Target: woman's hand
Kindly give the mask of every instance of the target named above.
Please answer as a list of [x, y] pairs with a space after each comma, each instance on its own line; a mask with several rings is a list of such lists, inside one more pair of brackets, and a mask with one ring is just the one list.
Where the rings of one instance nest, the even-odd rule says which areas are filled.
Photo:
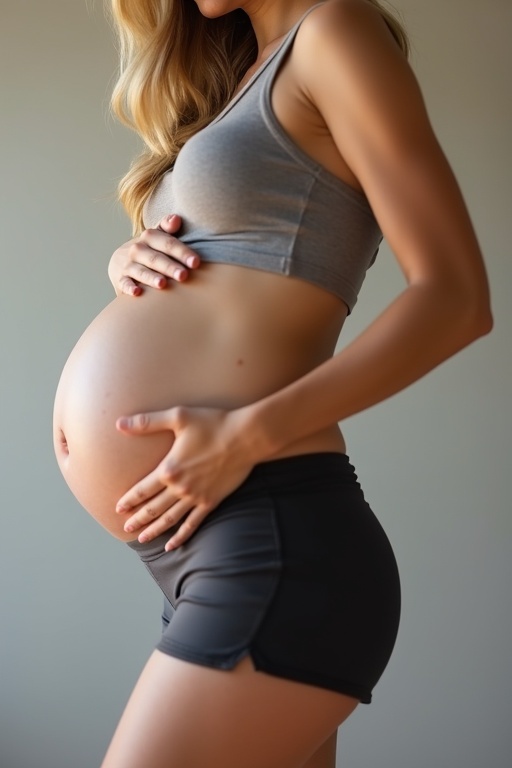
[[169, 430], [174, 433], [175, 439], [170, 451], [156, 469], [131, 488], [119, 501], [116, 507], [118, 513], [130, 514], [123, 529], [128, 532], [139, 530], [143, 526], [147, 526], [138, 539], [142, 542], [151, 540], [171, 527], [181, 523], [179, 528], [166, 545], [166, 550], [174, 549], [187, 540], [211, 511], [244, 481], [259, 459], [247, 438], [249, 426], [245, 409], [229, 411], [210, 408], [175, 407], [168, 410], [119, 418], [115, 426], [127, 435], [142, 435]]
[[144, 290], [143, 285], [162, 290], [168, 286], [168, 279], [181, 282], [187, 279], [189, 269], [196, 269], [200, 264], [200, 259], [197, 253], [185, 245], [174, 235], [181, 227], [182, 221], [180, 217], [174, 214], [163, 218], [156, 229], [147, 229], [140, 236], [129, 241], [118, 248], [111, 257], [108, 269], [108, 274], [117, 294], [125, 294], [133, 296], [140, 296]]

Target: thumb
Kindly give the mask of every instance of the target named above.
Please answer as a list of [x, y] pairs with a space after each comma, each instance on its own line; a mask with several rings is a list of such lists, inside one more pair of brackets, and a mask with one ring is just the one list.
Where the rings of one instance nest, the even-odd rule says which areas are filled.
[[116, 428], [120, 431], [129, 434], [149, 434], [164, 431], [174, 431], [177, 425], [178, 420], [175, 412], [180, 409], [173, 408], [168, 410], [152, 412], [141, 413], [130, 416], [125, 416], [119, 417], [116, 421]]

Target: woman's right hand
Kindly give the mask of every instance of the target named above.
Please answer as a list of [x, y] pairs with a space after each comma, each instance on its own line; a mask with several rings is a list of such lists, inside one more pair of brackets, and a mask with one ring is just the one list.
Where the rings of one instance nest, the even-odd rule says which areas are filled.
[[172, 214], [163, 218], [156, 229], [146, 229], [142, 234], [119, 247], [112, 256], [108, 268], [108, 275], [113, 285], [117, 295], [122, 294], [137, 296], [142, 294], [145, 286], [160, 289], [167, 288], [170, 279], [181, 282], [187, 279], [189, 270], [197, 268], [200, 264], [200, 258], [197, 253], [185, 245], [174, 235], [181, 227], [182, 222], [179, 216]]

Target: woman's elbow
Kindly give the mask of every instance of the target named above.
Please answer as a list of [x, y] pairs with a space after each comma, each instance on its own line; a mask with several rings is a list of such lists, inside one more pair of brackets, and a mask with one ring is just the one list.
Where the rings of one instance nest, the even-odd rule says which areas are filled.
[[444, 274], [443, 279], [434, 281], [430, 286], [437, 316], [444, 327], [444, 339], [447, 345], [453, 349], [458, 350], [462, 349], [491, 331], [493, 327], [493, 319], [488, 288], [486, 281], [478, 281], [462, 280], [456, 276], [448, 280]]
[[477, 326], [478, 331], [478, 335], [477, 337], [486, 335], [493, 329], [494, 321], [490, 303], [488, 303], [485, 309], [480, 313]]
[[468, 344], [491, 332], [494, 323], [489, 294], [487, 287], [478, 286], [475, 290], [463, 292], [461, 291], [459, 316], [461, 321], [461, 325], [465, 328], [468, 338]]

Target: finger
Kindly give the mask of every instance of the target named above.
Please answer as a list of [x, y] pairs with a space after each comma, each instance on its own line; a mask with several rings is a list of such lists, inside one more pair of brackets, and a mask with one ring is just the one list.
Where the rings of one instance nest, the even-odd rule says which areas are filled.
[[171, 528], [179, 524], [180, 520], [193, 508], [194, 504], [190, 500], [182, 499], [177, 502], [144, 530], [138, 537], [139, 542], [144, 543], [152, 540]]
[[162, 218], [157, 227], [171, 234], [174, 234], [178, 232], [182, 225], [182, 221], [181, 217], [176, 214], [171, 214]]
[[172, 430], [173, 425], [177, 422], [173, 414], [174, 408], [161, 411], [141, 413], [129, 416], [121, 416], [116, 421], [116, 428], [120, 431], [129, 434], [139, 435]]
[[116, 512], [121, 514], [132, 512], [136, 509], [140, 508], [142, 504], [147, 504], [167, 486], [160, 481], [158, 471], [155, 470], [144, 478], [125, 493], [118, 501], [116, 505]]
[[[146, 257], [145, 264], [153, 269], [156, 269], [169, 277], [173, 277], [172, 270], [176, 268], [175, 261], [184, 267], [193, 269], [198, 267], [200, 263], [200, 259], [197, 253], [179, 239], [170, 234], [159, 229], [150, 229], [143, 232], [139, 240], [132, 244], [135, 249], [141, 248], [145, 245], [149, 246], [151, 252]], [[134, 261], [138, 261], [137, 257]]]
[[134, 296], [138, 296], [142, 294], [143, 290], [141, 286], [136, 283], [128, 277], [123, 277], [120, 281], [119, 286], [123, 294]]
[[[168, 279], [165, 275], [142, 264], [137, 262], [132, 262], [126, 269], [127, 274], [139, 283], [159, 290], [166, 288], [169, 284]], [[175, 268], [175, 278], [178, 282], [184, 280], [188, 275], [182, 273], [186, 271], [181, 266]]]
[[[178, 259], [189, 268], [194, 269], [200, 265], [200, 258], [196, 252], [186, 246], [179, 238], [175, 238], [175, 242], [171, 243], [171, 251], [168, 252], [171, 257]], [[161, 229], [169, 234], [176, 235], [182, 227], [182, 218], [176, 214], [170, 214], [162, 219], [158, 225], [157, 229]]]
[[[125, 268], [125, 274], [140, 283], [159, 289], [165, 288], [168, 284], [168, 278], [183, 282], [188, 276], [188, 271], [182, 264], [166, 255], [163, 251], [166, 244], [164, 239], [160, 243], [155, 235], [156, 230], [147, 230], [141, 236], [141, 240], [132, 243], [128, 252], [128, 259]], [[167, 238], [172, 237], [160, 231], [161, 236]]]
[[167, 488], [166, 488], [153, 497], [138, 510], [135, 514], [130, 516], [124, 525], [125, 532], [130, 532], [138, 530], [144, 526], [148, 525], [160, 517], [174, 505], [179, 501], [179, 497], [174, 494]]
[[180, 526], [178, 530], [169, 540], [164, 547], [167, 552], [177, 548], [190, 538], [210, 512], [211, 512], [214, 506], [203, 504], [195, 507], [190, 511], [186, 518]]
[[[194, 411], [184, 406], [176, 406], [171, 408], [159, 411], [151, 412], [145, 412], [128, 416], [121, 416], [116, 421], [116, 426], [119, 431], [134, 435], [147, 434], [164, 431], [170, 431], [176, 433], [176, 431], [184, 429], [190, 422], [191, 415]], [[168, 479], [177, 479], [177, 474], [174, 462], [168, 457], [162, 461], [159, 468], [160, 472]]]

